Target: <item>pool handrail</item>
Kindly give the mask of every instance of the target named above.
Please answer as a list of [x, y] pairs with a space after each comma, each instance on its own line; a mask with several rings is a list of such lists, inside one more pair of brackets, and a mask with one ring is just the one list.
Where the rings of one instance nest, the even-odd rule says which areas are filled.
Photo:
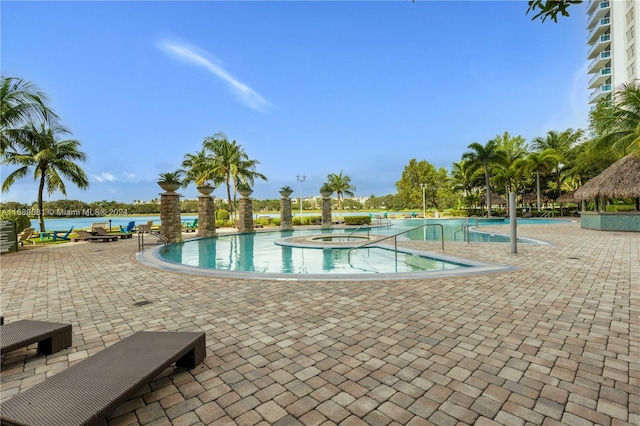
[[368, 241], [360, 245], [353, 247], [347, 251], [347, 261], [350, 262], [350, 253], [354, 250], [366, 247], [367, 246], [372, 245], [391, 238], [394, 238], [394, 251], [397, 259], [398, 248], [397, 250], [397, 236], [406, 233], [425, 227], [430, 226], [439, 226], [441, 231], [441, 237], [442, 249], [444, 252], [444, 228], [442, 224], [434, 223], [426, 223], [410, 229], [372, 241]]
[[[164, 235], [157, 231], [153, 231], [149, 229], [148, 233], [158, 238], [163, 244], [165, 253], [168, 252], [169, 239]], [[138, 232], [138, 251], [142, 251], [144, 248], [145, 243], [144, 242], [144, 232]]]
[[367, 233], [367, 238], [371, 237], [370, 236], [370, 228], [369, 224], [365, 223], [363, 223], [357, 228], [355, 230], [348, 234], [347, 239], [348, 241], [351, 236], [362, 228], [366, 227]]

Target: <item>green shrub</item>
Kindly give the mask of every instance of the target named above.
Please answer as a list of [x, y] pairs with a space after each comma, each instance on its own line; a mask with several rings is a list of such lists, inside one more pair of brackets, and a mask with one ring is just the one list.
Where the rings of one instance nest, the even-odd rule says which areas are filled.
[[229, 227], [233, 227], [234, 225], [232, 221], [227, 219], [225, 220], [216, 220], [216, 228]]
[[215, 215], [217, 220], [221, 220], [226, 221], [224, 220], [229, 220], [230, 216], [230, 212], [224, 209], [217, 209]]
[[371, 222], [371, 218], [368, 214], [367, 216], [346, 216], [344, 217], [345, 223], [345, 225], [357, 225], [370, 224]]
[[16, 222], [16, 232], [20, 233], [25, 229], [31, 227], [31, 222], [28, 216], [20, 214], [18, 214], [14, 211], [10, 210], [2, 210], [0, 213], [0, 220], [12, 221]]

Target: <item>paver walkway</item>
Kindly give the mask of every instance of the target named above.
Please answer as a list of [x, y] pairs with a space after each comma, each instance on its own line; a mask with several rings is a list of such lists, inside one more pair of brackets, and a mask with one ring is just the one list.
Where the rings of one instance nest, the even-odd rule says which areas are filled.
[[[50, 356], [36, 355], [34, 346], [8, 354], [2, 359], [1, 398], [6, 399], [138, 330], [204, 330], [207, 334], [207, 356], [203, 364], [192, 370], [170, 369], [118, 409], [110, 419], [109, 425], [234, 425], [360, 425], [462, 425], [640, 424], [639, 316], [640, 274], [640, 233], [584, 231], [575, 223], [555, 225], [519, 225], [519, 234], [552, 242], [553, 246], [518, 245], [518, 254], [509, 254], [509, 244], [447, 243], [446, 253], [517, 266], [517, 271], [448, 278], [370, 282], [272, 281], [204, 277], [168, 272], [142, 265], [135, 261], [136, 239], [105, 243], [74, 243], [22, 251], [1, 256], [1, 311], [8, 323], [22, 318], [73, 323], [73, 346]], [[413, 241], [410, 245], [438, 248], [435, 244]], [[484, 229], [507, 234], [505, 226]]]

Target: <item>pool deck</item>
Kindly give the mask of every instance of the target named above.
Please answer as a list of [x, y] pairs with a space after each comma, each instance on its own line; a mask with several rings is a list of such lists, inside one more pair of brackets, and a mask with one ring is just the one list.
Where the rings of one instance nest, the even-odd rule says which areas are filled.
[[[446, 243], [446, 254], [515, 266], [517, 270], [456, 277], [383, 281], [285, 281], [207, 277], [161, 270], [136, 261], [137, 238], [107, 243], [80, 242], [22, 250], [0, 256], [1, 311], [7, 323], [26, 318], [73, 324], [73, 346], [50, 356], [37, 355], [35, 345], [3, 355], [0, 382], [4, 400], [139, 330], [206, 331], [207, 353], [204, 363], [191, 370], [170, 368], [115, 411], [108, 425], [456, 425], [470, 424], [483, 425], [640, 425], [640, 232], [604, 232], [582, 229], [579, 223], [518, 226], [519, 235], [551, 242], [550, 246], [519, 244], [517, 254], [510, 254], [510, 244]], [[402, 243], [439, 252], [439, 243], [411, 242]], [[509, 233], [506, 226], [483, 226], [482, 231]]]

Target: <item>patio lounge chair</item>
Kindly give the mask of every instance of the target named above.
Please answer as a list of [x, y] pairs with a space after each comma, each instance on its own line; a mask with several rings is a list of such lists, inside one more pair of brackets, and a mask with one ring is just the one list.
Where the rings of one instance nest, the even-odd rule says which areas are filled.
[[196, 218], [192, 221], [183, 222], [183, 226], [182, 228], [184, 232], [194, 232], [197, 230], [198, 222], [198, 218]]
[[122, 340], [18, 394], [0, 404], [0, 420], [3, 425], [30, 425], [34, 426], [106, 424], [105, 417], [134, 393], [138, 389], [151, 381], [175, 362], [177, 366], [192, 368], [203, 361], [206, 354], [205, 332], [169, 332], [141, 331]]
[[72, 239], [74, 242], [81, 241], [97, 241], [102, 242], [113, 241], [117, 241], [119, 237], [116, 235], [113, 236], [109, 235], [94, 235], [86, 231], [82, 230], [77, 230], [78, 237]]
[[41, 321], [21, 320], [0, 326], [0, 353], [3, 354], [29, 345], [38, 342], [38, 354], [51, 354], [71, 346], [72, 342], [72, 328], [71, 324], [57, 323]]
[[131, 233], [135, 231], [135, 221], [130, 221], [126, 227], [124, 227], [120, 226], [120, 232], [123, 233]]
[[91, 232], [95, 232], [97, 227], [101, 227], [104, 229], [106, 229], [108, 225], [107, 222], [99, 222], [95, 223], [92, 223], [89, 230], [87, 231]]
[[109, 233], [105, 228], [101, 227], [95, 227], [94, 229], [95, 235], [100, 236], [116, 236], [120, 238], [121, 239], [132, 238], [133, 234], [131, 233]]
[[57, 241], [58, 239], [65, 240], [70, 240], [69, 236], [72, 231], [73, 231], [74, 227], [73, 225], [64, 235], [58, 235], [63, 232], [61, 231], [53, 231], [53, 241]]
[[[31, 237], [35, 231], [35, 229], [33, 228], [25, 228], [18, 236], [17, 242], [22, 246], [24, 246], [24, 241], [29, 242]], [[35, 245], [35, 241], [31, 241], [31, 243]]]

